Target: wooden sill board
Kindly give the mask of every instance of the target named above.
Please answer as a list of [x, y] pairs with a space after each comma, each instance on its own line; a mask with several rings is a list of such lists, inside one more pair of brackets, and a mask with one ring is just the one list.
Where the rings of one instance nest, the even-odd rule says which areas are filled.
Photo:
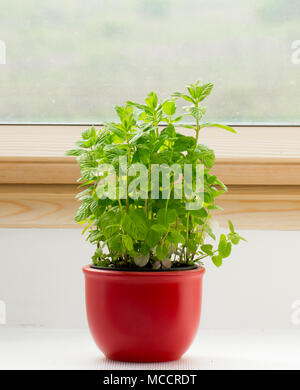
[[[223, 207], [224, 211], [215, 212], [215, 217], [221, 226], [227, 226], [227, 220], [231, 219], [239, 229], [296, 230], [300, 230], [300, 186], [291, 186], [287, 187], [277, 186], [256, 186], [249, 188], [242, 186], [230, 186], [228, 193], [219, 198], [218, 204]], [[1, 184], [0, 189], [0, 227], [5, 228], [75, 228], [80, 226], [74, 222], [73, 218], [79, 203], [74, 197], [77, 191], [75, 185], [41, 185]]]
[[[206, 144], [214, 149], [216, 153], [216, 162], [214, 171], [227, 185], [300, 185], [300, 128], [294, 127], [236, 127], [238, 134], [233, 134], [221, 129], [211, 128], [203, 129], [200, 135], [200, 142]], [[29, 126], [1, 125], [0, 130], [0, 183], [5, 184], [23, 183], [32, 184], [74, 184], [79, 176], [79, 170], [76, 164], [75, 158], [63, 156], [65, 151], [74, 147], [74, 142], [79, 138], [84, 126]], [[182, 129], [182, 132], [189, 134], [190, 130]]]
[[[212, 147], [216, 153], [216, 162], [214, 171], [229, 187], [229, 193], [221, 197], [219, 203], [225, 210], [220, 212], [215, 216], [223, 227], [229, 217], [239, 229], [271, 229], [280, 230], [285, 229], [300, 230], [300, 127], [236, 127], [238, 134], [232, 134], [220, 129], [206, 128], [200, 134], [200, 142]], [[0, 227], [12, 228], [19, 227], [72, 228], [78, 226], [72, 221], [78, 203], [74, 198], [76, 191], [76, 181], [79, 176], [79, 171], [74, 158], [64, 156], [65, 150], [72, 148], [85, 126], [29, 126], [1, 125], [0, 130]], [[188, 135], [189, 131], [181, 130]]]

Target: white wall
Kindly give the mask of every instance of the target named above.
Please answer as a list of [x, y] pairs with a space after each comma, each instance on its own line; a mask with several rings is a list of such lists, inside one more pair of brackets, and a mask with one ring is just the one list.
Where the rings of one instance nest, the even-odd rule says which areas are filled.
[[[1, 326], [76, 327], [86, 327], [84, 303], [84, 281], [81, 267], [90, 261], [92, 249], [85, 241], [78, 229], [45, 230], [31, 229], [1, 229], [0, 234], [1, 259], [0, 264], [0, 300], [6, 304], [7, 324]], [[204, 277], [204, 297], [201, 324], [202, 328], [291, 328], [300, 329], [300, 316], [294, 311], [294, 324], [292, 320], [292, 304], [297, 305], [296, 301], [300, 299], [300, 257], [299, 250], [300, 232], [242, 231], [242, 235], [248, 239], [248, 243], [234, 247], [232, 256], [219, 270], [211, 264], [207, 264], [207, 271]]]

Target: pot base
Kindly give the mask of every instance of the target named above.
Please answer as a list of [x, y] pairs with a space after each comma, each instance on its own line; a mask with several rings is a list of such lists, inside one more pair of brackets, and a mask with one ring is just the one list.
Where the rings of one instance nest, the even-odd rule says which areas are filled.
[[158, 356], [154, 357], [146, 356], [140, 358], [136, 357], [130, 357], [126, 355], [118, 354], [114, 355], [105, 355], [106, 358], [112, 361], [121, 362], [135, 363], [139, 364], [146, 363], [164, 363], [175, 361], [179, 361], [177, 360], [181, 359], [182, 355]]

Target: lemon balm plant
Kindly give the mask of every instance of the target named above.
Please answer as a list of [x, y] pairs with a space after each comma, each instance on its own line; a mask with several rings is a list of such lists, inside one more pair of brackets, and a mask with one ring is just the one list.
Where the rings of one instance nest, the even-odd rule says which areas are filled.
[[[216, 266], [220, 266], [223, 259], [230, 255], [233, 244], [237, 244], [242, 238], [236, 231], [229, 220], [229, 234], [221, 234], [215, 246], [211, 241], [217, 240], [213, 230], [211, 211], [220, 207], [216, 204], [216, 198], [227, 190], [226, 186], [214, 175], [210, 173], [215, 161], [214, 151], [201, 143], [201, 131], [205, 128], [212, 126], [236, 133], [231, 127], [219, 124], [201, 122], [206, 109], [200, 104], [211, 92], [213, 85], [209, 83], [202, 85], [197, 84], [187, 86], [187, 93], [176, 92], [167, 100], [160, 102], [154, 92], [149, 93], [143, 104], [128, 101], [126, 106], [115, 106], [119, 121], [106, 123], [103, 128], [97, 130], [93, 127], [83, 132], [81, 140], [77, 142], [78, 148], [67, 151], [69, 156], [77, 156], [81, 171], [80, 186], [85, 188], [77, 196], [81, 203], [75, 217], [76, 222], [86, 225], [84, 229], [90, 242], [97, 246], [92, 258], [94, 265], [103, 267], [126, 268], [143, 267], [155, 269], [180, 267], [202, 262], [205, 258], [210, 258]], [[187, 163], [195, 174], [195, 164], [202, 164], [203, 170], [202, 205], [195, 209], [189, 209], [188, 202], [194, 202], [199, 194], [188, 200], [183, 196], [176, 195], [176, 172], [168, 167], [179, 167], [181, 178], [184, 167]], [[189, 129], [191, 135], [183, 135], [178, 128], [184, 116], [192, 117], [194, 125], [180, 125]], [[189, 103], [181, 116], [177, 112], [176, 99], [183, 99]], [[131, 164], [139, 164], [145, 166], [146, 172], [129, 171]], [[104, 191], [103, 187], [109, 187], [108, 180], [115, 180], [114, 184], [122, 184], [122, 189], [116, 185], [113, 191]], [[155, 197], [153, 197], [153, 167], [155, 167], [158, 180]], [[158, 178], [159, 170], [166, 172], [171, 186], [167, 186], [162, 177]], [[102, 171], [103, 166], [110, 166], [112, 170]], [[120, 161], [124, 163], [123, 170], [121, 166]], [[190, 185], [195, 185], [195, 178]]]
[[[176, 93], [161, 103], [154, 92], [149, 93], [143, 104], [129, 101], [124, 107], [115, 107], [119, 121], [107, 123], [100, 129], [90, 128], [82, 133], [82, 139], [77, 142], [77, 148], [69, 151], [68, 155], [77, 156], [81, 172], [80, 185], [82, 189], [78, 196], [81, 203], [74, 219], [83, 225], [87, 238], [96, 248], [92, 258], [93, 264], [84, 267], [87, 317], [90, 329], [96, 343], [107, 357], [114, 360], [144, 362], [166, 361], [179, 359], [192, 342], [199, 324], [202, 294], [202, 279], [205, 271], [202, 262], [209, 257], [217, 267], [231, 254], [232, 244], [238, 244], [241, 238], [229, 220], [229, 233], [216, 237], [212, 223], [212, 211], [218, 208], [216, 198], [228, 189], [211, 171], [215, 160], [214, 151], [201, 143], [201, 132], [205, 127], [216, 126], [231, 132], [235, 132], [232, 128], [219, 124], [202, 122], [205, 110], [201, 103], [211, 92], [212, 84], [197, 84], [187, 86], [187, 93]], [[192, 117], [194, 124], [185, 126], [190, 135], [182, 134], [179, 128], [184, 116]], [[185, 107], [182, 115], [178, 114], [176, 104], [179, 98], [187, 101], [189, 106]]]

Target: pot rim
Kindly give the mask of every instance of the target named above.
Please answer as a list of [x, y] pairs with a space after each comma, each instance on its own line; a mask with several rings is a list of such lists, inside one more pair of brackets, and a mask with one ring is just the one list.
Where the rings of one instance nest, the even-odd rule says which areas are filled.
[[110, 275], [119, 276], [139, 276], [137, 277], [146, 276], [169, 276], [173, 275], [180, 276], [187, 276], [187, 274], [204, 274], [206, 270], [203, 266], [197, 265], [191, 269], [165, 269], [157, 270], [147, 269], [135, 270], [133, 271], [129, 269], [123, 269], [125, 270], [118, 269], [98, 268], [94, 268], [92, 264], [88, 264], [82, 268], [83, 272], [86, 274], [95, 275], [99, 274], [110, 276]]

